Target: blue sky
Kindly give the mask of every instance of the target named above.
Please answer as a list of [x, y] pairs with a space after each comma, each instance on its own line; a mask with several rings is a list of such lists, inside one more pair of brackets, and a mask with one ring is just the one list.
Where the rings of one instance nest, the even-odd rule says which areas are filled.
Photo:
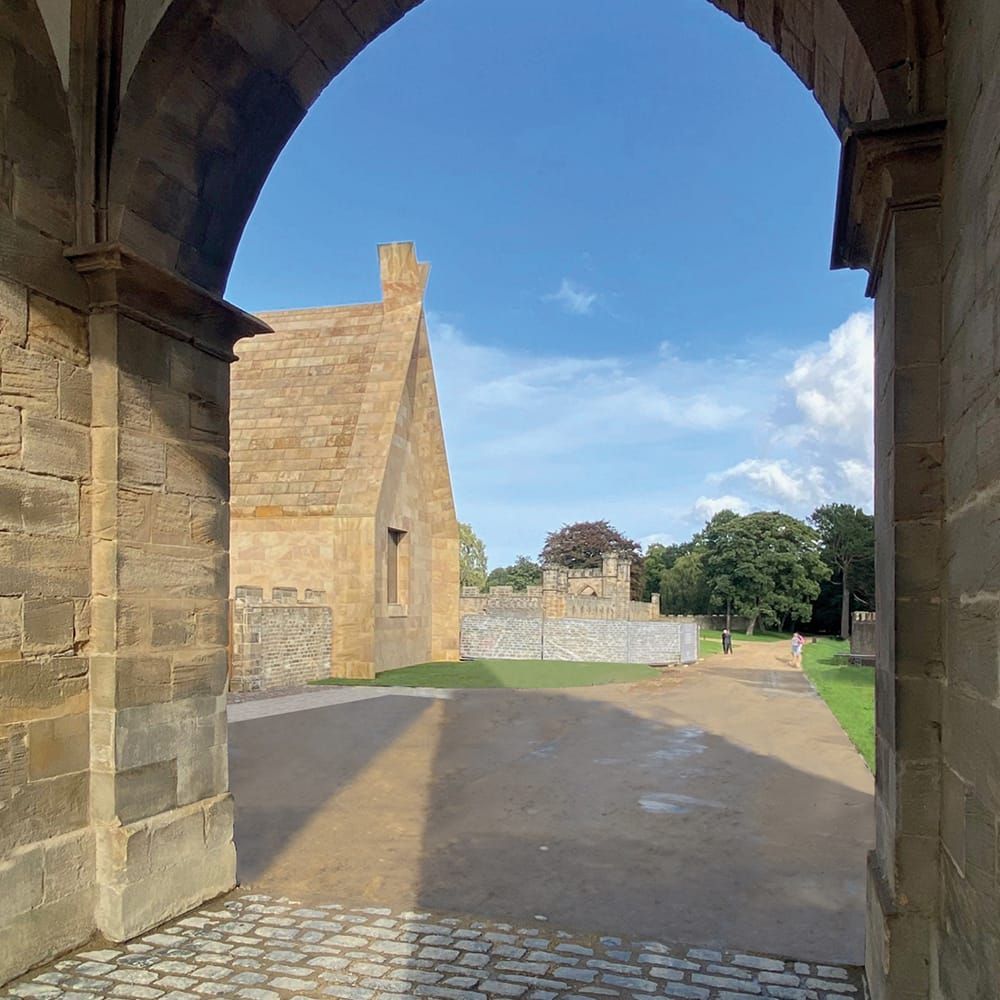
[[574, 520], [604, 518], [642, 541], [687, 539], [721, 505], [807, 514], [819, 501], [843, 500], [871, 507], [871, 319], [861, 274], [828, 271], [839, 144], [811, 96], [780, 60], [753, 35], [702, 0], [508, 0], [504, 3], [428, 0], [358, 56], [321, 96], [277, 163], [245, 233], [226, 295], [250, 311], [375, 300], [378, 296], [376, 243], [410, 239], [433, 268], [426, 303], [458, 512], [486, 541], [491, 566], [538, 553], [546, 533]]

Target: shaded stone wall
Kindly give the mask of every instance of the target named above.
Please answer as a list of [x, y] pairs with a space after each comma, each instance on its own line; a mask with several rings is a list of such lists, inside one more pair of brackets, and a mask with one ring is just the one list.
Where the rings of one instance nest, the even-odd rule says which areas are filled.
[[852, 616], [850, 644], [850, 652], [852, 656], [876, 657], [876, 637], [877, 631], [875, 614], [871, 612], [855, 612]]
[[[1000, 286], [1000, 8], [993, 0], [963, 0], [948, 5], [948, 129], [943, 186], [942, 244], [944, 329], [941, 344], [941, 419], [943, 435], [943, 514], [938, 556], [942, 574], [940, 632], [934, 632], [935, 619], [905, 620], [899, 626], [913, 629], [922, 648], [922, 673], [942, 680], [938, 702], [914, 704], [909, 712], [930, 717], [930, 728], [909, 724], [901, 736], [941, 741], [941, 823], [929, 835], [941, 839], [939, 906], [932, 933], [936, 995], [953, 998], [991, 995], [1000, 980], [1000, 604]], [[922, 477], [915, 475], [911, 488], [924, 489]]]
[[333, 631], [332, 614], [323, 591], [306, 591], [300, 602], [297, 588], [274, 588], [270, 600], [264, 600], [262, 588], [236, 587], [233, 608], [230, 689], [238, 693], [298, 686], [328, 675]]
[[94, 834], [90, 824], [91, 479], [90, 456], [91, 391], [90, 344], [85, 316], [12, 282], [0, 280], [0, 819], [0, 984], [25, 966], [85, 938], [94, 929]]
[[694, 662], [697, 657], [697, 626], [692, 623], [555, 618], [551, 619], [534, 612], [508, 612], [466, 615], [462, 617], [461, 656], [468, 659], [533, 659], [660, 664], [665, 663]]
[[[722, 614], [710, 614], [706, 615], [663, 615], [666, 619], [693, 621], [701, 628], [711, 630], [723, 630], [726, 626], [726, 616]], [[743, 616], [730, 615], [730, 628], [734, 633], [745, 632], [749, 624], [749, 619]]]
[[[2, 867], [3, 977], [87, 936], [93, 924], [119, 940], [231, 885], [234, 874], [218, 667], [224, 627], [226, 540], [201, 502], [216, 510], [226, 499], [215, 478], [226, 444], [205, 443], [216, 398], [197, 387], [225, 367], [232, 341], [248, 332], [248, 321], [218, 299], [246, 219], [275, 157], [314, 98], [334, 75], [417, 0], [253, 4], [218, 0], [209, 12], [181, 0], [130, 0], [118, 31], [112, 18], [90, 17], [95, 5], [10, 0], [0, 6], [0, 267], [21, 302], [24, 289], [69, 311], [54, 326], [66, 333], [87, 313], [93, 398], [89, 483], [66, 448], [41, 473], [19, 464], [7, 470], [80, 485], [79, 537], [40, 531], [35, 499], [48, 497], [54, 484], [8, 476], [9, 511], [24, 484], [32, 488], [3, 536], [3, 631], [9, 658], [0, 662], [4, 786], [20, 790], [5, 799]], [[714, 0], [772, 46], [810, 89], [846, 146], [835, 260], [871, 271], [876, 292], [876, 442], [879, 605], [877, 848], [869, 867], [868, 975], [875, 1000], [960, 1000], [994, 994], [998, 975], [998, 774], [1000, 770], [997, 494], [997, 297], [1000, 292], [998, 155], [1000, 8], [993, 0], [767, 0]], [[83, 784], [74, 771], [44, 777], [47, 725], [76, 727], [90, 698], [90, 803], [60, 798], [69, 827], [43, 807], [48, 781]], [[32, 421], [55, 443], [73, 420], [57, 410], [26, 422], [29, 406], [18, 417], [22, 464]], [[25, 363], [51, 384], [51, 355], [39, 364], [16, 352], [0, 359], [0, 379], [14, 386]], [[128, 428], [134, 388], [153, 405], [149, 425]], [[91, 919], [83, 917], [92, 856], [100, 885]], [[68, 635], [68, 600], [73, 602], [73, 650], [57, 656]], [[441, 580], [451, 543], [433, 542]], [[77, 603], [91, 594], [89, 635], [81, 607], [78, 645]], [[14, 432], [11, 412], [2, 409], [0, 440]], [[74, 838], [82, 853], [62, 855], [62, 837]], [[17, 814], [29, 792], [40, 809]], [[87, 811], [93, 836], [74, 824]], [[35, 599], [53, 605], [36, 618]]]

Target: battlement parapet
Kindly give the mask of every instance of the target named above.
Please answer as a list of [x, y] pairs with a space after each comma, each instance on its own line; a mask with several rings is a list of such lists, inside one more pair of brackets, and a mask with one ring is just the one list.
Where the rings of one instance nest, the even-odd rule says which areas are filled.
[[270, 598], [264, 599], [264, 588], [256, 586], [236, 586], [234, 590], [234, 600], [244, 605], [284, 605], [288, 606], [307, 605], [322, 605], [326, 603], [326, 592], [322, 590], [306, 589], [300, 600], [298, 588], [294, 587], [272, 587]]

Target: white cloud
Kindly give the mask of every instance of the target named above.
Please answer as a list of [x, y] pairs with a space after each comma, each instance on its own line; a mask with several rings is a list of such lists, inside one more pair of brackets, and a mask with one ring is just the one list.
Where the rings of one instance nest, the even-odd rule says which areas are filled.
[[560, 304], [566, 312], [576, 315], [590, 315], [598, 299], [598, 294], [587, 289], [568, 278], [564, 278], [557, 292], [544, 296], [545, 301], [554, 301]]
[[742, 481], [763, 501], [786, 506], [796, 513], [806, 513], [815, 505], [835, 499], [871, 508], [873, 489], [873, 316], [869, 313], [856, 313], [829, 334], [826, 340], [799, 353], [792, 361], [791, 370], [774, 393], [768, 446], [781, 449], [781, 457], [757, 457], [745, 459], [708, 478], [710, 482]]
[[693, 506], [693, 513], [706, 522], [711, 520], [715, 515], [724, 510], [731, 510], [738, 514], [748, 513], [751, 508], [748, 502], [737, 496], [728, 494], [716, 497], [699, 496]]
[[871, 455], [873, 447], [873, 317], [871, 313], [856, 313], [830, 334], [827, 343], [801, 353], [785, 381], [794, 394], [795, 403], [803, 419], [801, 426], [804, 436], [820, 442], [835, 442], [855, 448], [864, 446], [866, 454]]
[[[646, 355], [589, 357], [483, 345], [433, 313], [428, 318], [455, 493], [461, 518], [471, 521], [487, 543], [492, 564], [510, 563], [518, 552], [538, 552], [547, 532], [571, 521], [607, 518], [622, 531], [644, 542], [686, 538], [721, 508], [742, 512], [779, 507], [801, 517], [830, 499], [871, 507], [872, 485], [870, 319], [853, 317], [821, 343], [800, 352], [739, 354], [746, 345], [735, 339], [732, 355], [743, 360], [727, 365], [724, 389], [719, 389], [719, 364], [715, 357], [693, 362], [658, 336], [651, 338]], [[705, 487], [725, 483], [725, 490]]]
[[718, 482], [743, 478], [756, 486], [762, 495], [784, 504], [797, 506], [821, 502], [826, 498], [825, 473], [817, 466], [795, 468], [785, 460], [746, 459], [712, 478]]
[[673, 536], [667, 533], [659, 532], [655, 532], [637, 539], [644, 551], [648, 551], [649, 547], [654, 544], [665, 545], [673, 544], [674, 540]]
[[855, 459], [845, 459], [838, 463], [839, 472], [848, 492], [849, 500], [863, 506], [870, 506], [873, 492], [873, 466], [870, 461], [866, 462]]

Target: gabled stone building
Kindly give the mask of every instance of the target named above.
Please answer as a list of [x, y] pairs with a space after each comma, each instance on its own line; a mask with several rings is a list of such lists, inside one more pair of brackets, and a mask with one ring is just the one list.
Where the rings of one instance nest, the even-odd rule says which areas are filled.
[[261, 317], [275, 332], [240, 344], [232, 370], [231, 587], [297, 588], [300, 594], [321, 592], [332, 611], [331, 674], [371, 677], [377, 671], [423, 661], [458, 659], [458, 530], [423, 309], [423, 294], [430, 266], [417, 261], [412, 243], [380, 246], [381, 303], [269, 313]]

